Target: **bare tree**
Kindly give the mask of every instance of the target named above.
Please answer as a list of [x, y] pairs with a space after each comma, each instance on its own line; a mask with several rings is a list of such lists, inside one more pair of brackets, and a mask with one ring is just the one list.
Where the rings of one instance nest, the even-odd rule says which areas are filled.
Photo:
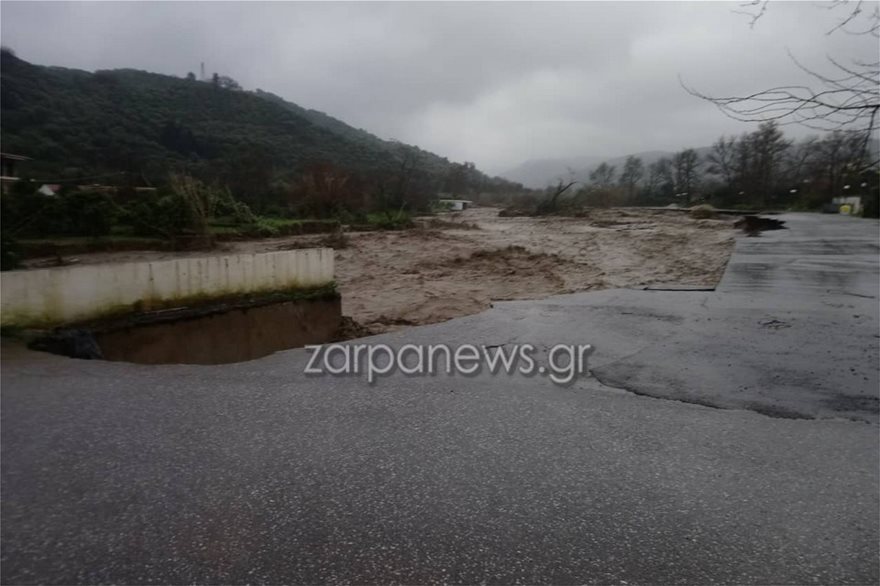
[[785, 139], [783, 134], [776, 122], [765, 122], [760, 124], [757, 130], [738, 137], [722, 137], [715, 142], [711, 151], [707, 156], [708, 172], [721, 177], [725, 184], [727, 198], [737, 193], [737, 201], [749, 200], [756, 205], [763, 206], [767, 201], [779, 188], [789, 174], [794, 153], [791, 142]]
[[664, 157], [649, 165], [646, 186], [646, 190], [649, 195], [653, 197], [663, 193], [665, 186], [673, 184], [672, 168], [670, 159]]
[[721, 177], [728, 189], [733, 189], [736, 181], [736, 151], [737, 139], [734, 137], [727, 138], [722, 136], [713, 144], [712, 149], [707, 155], [706, 159], [708, 164], [708, 172]]
[[764, 204], [768, 195], [776, 186], [784, 157], [791, 144], [785, 137], [775, 122], [763, 122], [757, 130], [746, 137], [751, 154], [750, 183], [753, 195], [759, 204]]
[[794, 184], [801, 182], [805, 179], [809, 169], [816, 156], [819, 140], [817, 137], [811, 137], [789, 147], [784, 159], [784, 172], [785, 178], [789, 183]]
[[625, 162], [619, 178], [619, 184], [625, 191], [629, 199], [632, 200], [635, 194], [636, 189], [644, 174], [644, 166], [642, 160], [638, 157], [632, 156], [628, 156]]
[[697, 168], [699, 161], [699, 157], [694, 149], [686, 149], [677, 153], [673, 157], [672, 162], [674, 173], [675, 188], [679, 195], [684, 196], [684, 200], [686, 204], [690, 204], [695, 191], [698, 178], [698, 172]]
[[559, 199], [562, 194], [578, 182], [572, 181], [565, 183], [561, 180], [560, 180], [557, 185], [544, 201], [540, 202], [536, 209], [535, 215], [546, 215], [558, 212], [559, 208]]
[[609, 165], [607, 163], [603, 162], [589, 174], [589, 179], [595, 187], [606, 188], [613, 185], [616, 172], [615, 166]]
[[824, 195], [826, 201], [835, 195], [842, 193], [848, 181], [856, 181], [861, 171], [865, 168], [866, 154], [862, 148], [861, 133], [835, 131], [827, 135], [820, 141], [816, 142], [811, 164], [814, 174], [813, 181], [817, 183], [818, 191]]
[[[880, 128], [880, 61], [843, 60], [827, 57], [829, 73], [823, 73], [805, 66], [789, 53], [794, 64], [812, 80], [812, 85], [782, 85], [751, 93], [727, 97], [712, 96], [689, 87], [682, 81], [682, 85], [690, 94], [713, 103], [726, 115], [737, 120], [751, 122], [777, 121], [781, 123], [799, 123], [818, 130], [858, 129], [863, 131], [863, 149], [867, 150], [870, 133]], [[838, 32], [880, 38], [880, 10], [875, 3], [865, 3], [861, 0], [834, 0], [827, 8], [842, 17], [826, 34]], [[742, 5], [753, 27], [768, 10], [768, 0], [753, 0]], [[866, 4], [873, 4], [873, 10], [866, 10]]]

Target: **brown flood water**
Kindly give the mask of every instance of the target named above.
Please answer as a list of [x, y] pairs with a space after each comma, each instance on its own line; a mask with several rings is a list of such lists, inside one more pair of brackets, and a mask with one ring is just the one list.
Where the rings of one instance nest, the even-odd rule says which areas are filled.
[[230, 309], [226, 311], [153, 323], [133, 325], [129, 327], [93, 333], [105, 360], [150, 364], [220, 364], [251, 360], [282, 350], [331, 341], [339, 331], [341, 320], [340, 299], [323, 300], [298, 300], [251, 307]]

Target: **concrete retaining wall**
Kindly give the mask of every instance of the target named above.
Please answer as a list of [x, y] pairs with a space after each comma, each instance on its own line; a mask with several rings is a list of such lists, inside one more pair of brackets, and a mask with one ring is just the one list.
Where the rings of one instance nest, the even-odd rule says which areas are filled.
[[90, 265], [51, 269], [2, 272], [0, 279], [0, 324], [18, 326], [53, 325], [94, 318], [128, 309], [174, 306], [175, 300], [207, 299], [239, 294], [324, 286], [332, 282], [334, 277], [333, 249], [304, 249], [257, 254], [182, 258], [164, 261]]

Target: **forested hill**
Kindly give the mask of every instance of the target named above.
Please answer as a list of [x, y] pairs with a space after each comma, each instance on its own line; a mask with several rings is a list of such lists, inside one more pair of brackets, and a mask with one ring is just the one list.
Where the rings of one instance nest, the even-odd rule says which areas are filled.
[[309, 164], [327, 164], [350, 171], [376, 176], [410, 166], [441, 190], [451, 175], [461, 180], [463, 168], [471, 183], [499, 187], [507, 183], [501, 179], [492, 180], [469, 166], [459, 165], [415, 147], [381, 139], [320, 112], [305, 109], [269, 93], [243, 91], [224, 77], [220, 84], [126, 69], [94, 72], [33, 65], [3, 49], [0, 70], [2, 150], [32, 157], [24, 173], [39, 178], [82, 178], [124, 172], [150, 183], [160, 183], [169, 171], [183, 169], [197, 175], [219, 178], [232, 186], [292, 180]]

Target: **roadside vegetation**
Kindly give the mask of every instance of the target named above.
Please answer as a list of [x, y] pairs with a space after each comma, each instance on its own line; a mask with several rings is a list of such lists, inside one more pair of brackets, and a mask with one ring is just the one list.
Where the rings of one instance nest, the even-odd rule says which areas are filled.
[[210, 249], [220, 242], [249, 239], [324, 233], [338, 246], [345, 241], [345, 230], [361, 231], [406, 229], [413, 226], [412, 215], [405, 204], [396, 209], [382, 209], [338, 207], [311, 214], [303, 213], [296, 204], [270, 215], [256, 215], [247, 204], [235, 199], [228, 188], [203, 182], [189, 175], [173, 174], [165, 187], [145, 192], [122, 189], [92, 189], [68, 185], [52, 196], [33, 191], [30, 184], [22, 183], [0, 198], [3, 242], [3, 270], [15, 268], [23, 257], [56, 256], [89, 252], [145, 249], [166, 250]]

